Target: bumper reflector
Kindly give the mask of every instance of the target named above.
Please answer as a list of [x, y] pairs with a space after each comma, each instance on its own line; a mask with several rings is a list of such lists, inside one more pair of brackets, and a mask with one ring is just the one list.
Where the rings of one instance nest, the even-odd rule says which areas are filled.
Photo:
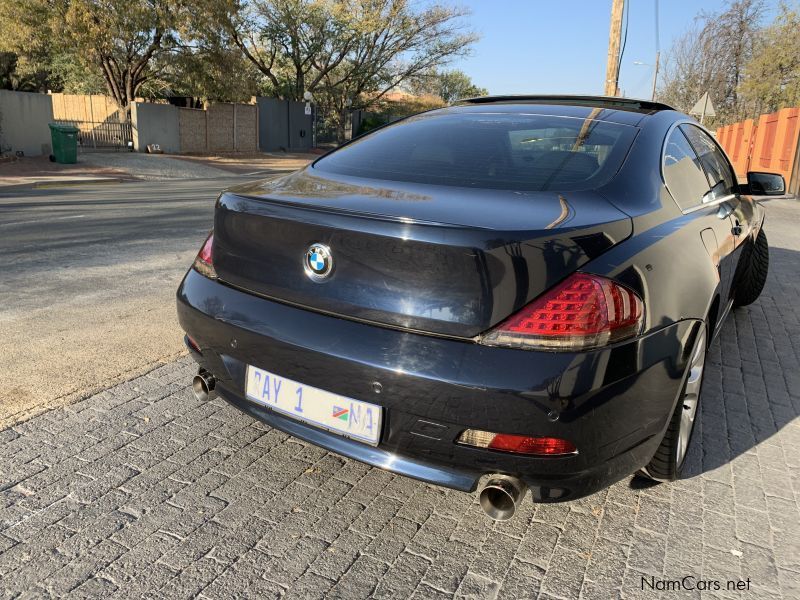
[[564, 439], [549, 437], [535, 437], [507, 434], [499, 434], [478, 430], [468, 429], [460, 434], [456, 443], [477, 447], [506, 452], [522, 454], [548, 456], [559, 456], [573, 454], [577, 454], [577, 449], [574, 444]]
[[191, 335], [186, 334], [186, 339], [188, 344], [192, 349], [201, 354], [202, 354], [202, 352], [196, 340], [190, 336]]

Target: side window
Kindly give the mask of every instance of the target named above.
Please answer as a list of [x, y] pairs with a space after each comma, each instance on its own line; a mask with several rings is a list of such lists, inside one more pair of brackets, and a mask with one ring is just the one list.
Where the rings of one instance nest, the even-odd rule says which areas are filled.
[[668, 139], [664, 150], [663, 169], [665, 182], [669, 191], [681, 209], [686, 210], [702, 204], [704, 196], [709, 192], [710, 187], [697, 155], [680, 128], [675, 128]]
[[697, 154], [708, 178], [711, 195], [705, 201], [711, 201], [735, 193], [737, 186], [737, 180], [724, 154], [713, 139], [701, 129], [695, 126], [686, 124], [680, 126]]

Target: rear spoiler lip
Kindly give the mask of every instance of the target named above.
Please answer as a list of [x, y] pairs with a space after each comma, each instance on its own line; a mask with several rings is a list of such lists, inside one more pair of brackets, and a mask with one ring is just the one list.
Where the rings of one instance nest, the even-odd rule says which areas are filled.
[[272, 204], [299, 211], [332, 214], [387, 222], [416, 225], [440, 227], [444, 228], [494, 231], [494, 228], [419, 219], [395, 215], [362, 211], [327, 205], [307, 205], [287, 200], [278, 199], [265, 195], [254, 195], [225, 191], [222, 195], [234, 196], [239, 198]]

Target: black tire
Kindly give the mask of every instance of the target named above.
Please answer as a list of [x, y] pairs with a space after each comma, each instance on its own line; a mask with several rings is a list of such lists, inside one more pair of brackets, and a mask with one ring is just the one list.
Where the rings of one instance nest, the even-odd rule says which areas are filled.
[[754, 243], [747, 245], [743, 250], [734, 279], [733, 307], [739, 307], [749, 305], [757, 299], [762, 291], [767, 278], [769, 263], [769, 248], [766, 233], [761, 229]]
[[[638, 473], [647, 478], [658, 481], [673, 481], [679, 479], [683, 467], [694, 429], [694, 422], [700, 403], [704, 368], [701, 367], [699, 383], [697, 389], [694, 414], [682, 454], [679, 450], [681, 429], [681, 422], [684, 411], [684, 402], [691, 373], [688, 373], [678, 401], [665, 433], [659, 446], [648, 465]], [[702, 362], [704, 367], [708, 347], [706, 327], [699, 328], [689, 357], [690, 363], [687, 367], [691, 372], [691, 360], [697, 355], [698, 349], [702, 354]], [[702, 343], [702, 348], [696, 345]]]

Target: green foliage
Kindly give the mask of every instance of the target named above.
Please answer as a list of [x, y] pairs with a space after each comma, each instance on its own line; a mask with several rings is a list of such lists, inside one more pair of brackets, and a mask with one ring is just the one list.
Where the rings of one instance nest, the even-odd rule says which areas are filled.
[[749, 102], [753, 108], [753, 115], [772, 112], [785, 107], [800, 106], [800, 13], [783, 3], [779, 14], [773, 24], [764, 30], [751, 60], [747, 63], [741, 88], [741, 93]]
[[197, 0], [191, 7], [184, 34], [202, 48], [235, 47], [260, 71], [274, 96], [301, 101], [305, 92], [311, 92], [319, 108], [342, 131], [345, 111], [351, 108], [361, 108], [378, 101], [387, 93], [420, 74], [444, 65], [454, 58], [466, 54], [476, 37], [462, 22], [465, 11], [438, 4], [419, 4], [410, 0]]
[[161, 79], [165, 82], [163, 89], [144, 89], [142, 95], [146, 97], [157, 97], [166, 95], [194, 97], [201, 101], [249, 102], [253, 95], [263, 95], [266, 91], [262, 74], [236, 48], [232, 49], [217, 48], [208, 50], [187, 48], [175, 54], [162, 72]]
[[[455, 58], [467, 54], [476, 37], [461, 20], [468, 12], [447, 5], [411, 0], [155, 0], [8, 0], [0, 3], [0, 53], [0, 83], [6, 87], [91, 93], [103, 88], [125, 109], [136, 96], [186, 95], [205, 100], [245, 100], [256, 93], [301, 101], [305, 92], [313, 92], [316, 104], [340, 126], [346, 110], [379, 103], [386, 94], [425, 73], [432, 73]], [[437, 80], [437, 92], [452, 100], [470, 88], [480, 93], [462, 73], [443, 73]]]
[[425, 93], [435, 95], [441, 98], [445, 103], [450, 104], [458, 100], [466, 98], [484, 96], [489, 94], [488, 90], [475, 85], [467, 74], [459, 70], [453, 70], [440, 72], [434, 71], [421, 75], [410, 87], [416, 93]]

